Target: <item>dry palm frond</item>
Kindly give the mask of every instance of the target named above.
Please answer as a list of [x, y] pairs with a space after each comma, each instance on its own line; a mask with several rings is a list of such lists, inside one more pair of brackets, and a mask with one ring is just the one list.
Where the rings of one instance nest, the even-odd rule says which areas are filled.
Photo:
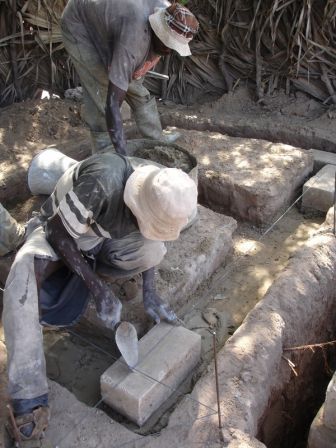
[[[335, 88], [336, 80], [336, 0], [189, 0], [188, 6], [200, 20], [200, 31], [191, 44], [193, 54], [191, 58], [181, 58], [176, 54], [167, 61], [169, 81], [165, 83], [148, 78], [145, 83], [155, 94], [187, 104], [205, 93], [218, 95], [233, 88], [239, 78], [255, 81], [258, 99], [282, 86], [299, 89], [323, 102], [336, 102]], [[60, 92], [77, 84], [77, 78], [73, 67], [63, 47], [59, 21], [67, 0], [0, 0], [0, 106], [33, 95], [37, 89], [45, 88]], [[162, 62], [157, 69], [167, 69]]]

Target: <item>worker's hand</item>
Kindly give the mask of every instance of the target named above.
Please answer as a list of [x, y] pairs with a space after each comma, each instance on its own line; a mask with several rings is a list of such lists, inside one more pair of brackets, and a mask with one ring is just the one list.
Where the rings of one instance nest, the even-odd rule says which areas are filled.
[[143, 292], [143, 301], [145, 310], [148, 315], [155, 320], [156, 324], [160, 322], [161, 318], [170, 322], [174, 322], [177, 320], [177, 316], [167, 303], [164, 302], [157, 294], [154, 290], [148, 290]]
[[105, 282], [101, 281], [99, 289], [95, 290], [94, 297], [96, 305], [97, 314], [100, 319], [104, 322], [107, 327], [114, 329], [116, 325], [120, 322], [122, 305], [119, 299], [115, 296], [111, 290]]

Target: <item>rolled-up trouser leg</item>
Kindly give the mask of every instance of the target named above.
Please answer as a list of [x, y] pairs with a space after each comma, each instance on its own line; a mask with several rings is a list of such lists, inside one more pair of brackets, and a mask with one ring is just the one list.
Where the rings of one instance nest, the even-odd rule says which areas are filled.
[[112, 144], [106, 125], [105, 110], [108, 82], [107, 72], [95, 48], [91, 43], [88, 37], [78, 40], [62, 23], [62, 31], [63, 41], [66, 49], [71, 58], [81, 82], [83, 90], [83, 96], [85, 112], [84, 113], [84, 119], [90, 129], [93, 152], [99, 152], [103, 150], [114, 150]]
[[140, 232], [135, 232], [121, 239], [106, 239], [102, 245], [99, 252], [96, 256], [97, 264], [97, 272], [103, 274], [111, 276], [113, 278], [121, 278], [135, 275], [158, 265], [162, 260], [166, 253], [166, 249], [163, 242], [149, 240], [143, 237]]
[[144, 137], [159, 140], [162, 138], [162, 128], [155, 98], [151, 96], [150, 92], [143, 86], [143, 77], [139, 80], [133, 80], [129, 85], [125, 100], [126, 99], [131, 108], [139, 131]]
[[35, 256], [51, 259], [57, 259], [56, 255], [45, 240], [44, 234], [40, 228], [32, 233], [26, 242], [18, 252], [7, 279], [4, 291], [4, 299], [3, 320], [8, 358], [8, 389], [14, 404], [18, 404], [18, 412], [26, 412], [25, 401], [38, 405], [45, 405], [45, 396], [48, 390], [43, 344], [42, 329], [39, 320], [38, 294], [34, 266]]
[[21, 244], [24, 238], [25, 230], [24, 226], [20, 225], [0, 203], [0, 256], [2, 256], [17, 248], [18, 245]]

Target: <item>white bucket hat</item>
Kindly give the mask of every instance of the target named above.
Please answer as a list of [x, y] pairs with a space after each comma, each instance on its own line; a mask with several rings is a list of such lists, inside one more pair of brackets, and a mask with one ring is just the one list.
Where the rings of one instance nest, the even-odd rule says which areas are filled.
[[186, 8], [176, 3], [167, 8], [156, 8], [154, 13], [149, 16], [149, 21], [152, 28], [157, 37], [163, 42], [165, 46], [178, 52], [182, 56], [187, 56], [191, 55], [189, 44], [198, 30], [198, 22], [194, 15]]
[[145, 238], [152, 240], [167, 241], [178, 239], [181, 230], [187, 223], [190, 216], [194, 213], [197, 206], [197, 188], [195, 182], [185, 173], [182, 170], [174, 168], [165, 168], [161, 169], [152, 165], [147, 165], [136, 168], [126, 182], [124, 193], [124, 200], [126, 204], [130, 209], [137, 219], [140, 231]]

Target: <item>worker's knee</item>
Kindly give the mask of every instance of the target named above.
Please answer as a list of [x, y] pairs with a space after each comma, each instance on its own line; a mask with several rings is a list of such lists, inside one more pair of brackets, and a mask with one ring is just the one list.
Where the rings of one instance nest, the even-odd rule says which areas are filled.
[[143, 245], [140, 251], [140, 255], [139, 259], [141, 260], [142, 267], [142, 271], [149, 269], [156, 266], [161, 262], [167, 251], [167, 250], [163, 242], [159, 241], [145, 240]]

